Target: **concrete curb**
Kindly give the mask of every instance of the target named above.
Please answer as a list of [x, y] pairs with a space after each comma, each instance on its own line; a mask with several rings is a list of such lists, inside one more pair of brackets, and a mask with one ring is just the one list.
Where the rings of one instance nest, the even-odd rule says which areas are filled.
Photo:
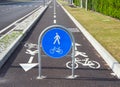
[[118, 78], [120, 79], [120, 65], [118, 61], [116, 60], [115, 59], [101, 44], [85, 29], [71, 14], [58, 2], [63, 9], [70, 18], [75, 24], [83, 34], [88, 40], [96, 50], [102, 57], [109, 66], [113, 71]]
[[[18, 37], [7, 49], [7, 50], [4, 51], [4, 54], [3, 52], [1, 56], [0, 54], [1, 59], [0, 57], [0, 69], [8, 59], [9, 57], [17, 47], [27, 34], [32, 28], [38, 20], [43, 14], [46, 10], [48, 7], [48, 5], [43, 7], [39, 10], [41, 10], [38, 17], [37, 17], [33, 20], [32, 21], [30, 25], [26, 27], [28, 28], [24, 29], [23, 34]], [[50, 5], [50, 2], [49, 3]]]

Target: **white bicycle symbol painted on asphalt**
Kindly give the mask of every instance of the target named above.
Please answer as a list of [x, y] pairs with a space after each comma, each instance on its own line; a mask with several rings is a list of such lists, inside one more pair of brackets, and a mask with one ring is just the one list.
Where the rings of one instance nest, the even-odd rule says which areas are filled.
[[38, 48], [37, 50], [38, 45], [37, 44], [29, 43], [25, 43], [24, 46], [26, 49], [25, 53], [29, 55], [30, 55], [28, 62], [24, 63], [22, 63], [18, 64], [22, 67], [25, 72], [26, 72], [38, 65], [38, 63], [34, 63], [33, 60], [36, 54], [38, 54]]
[[50, 53], [52, 54], [56, 53], [61, 54], [63, 53], [63, 50], [59, 48], [61, 47], [56, 48], [55, 46], [54, 48], [49, 50]]
[[[74, 61], [75, 65], [74, 63], [75, 67], [73, 68], [77, 69], [81, 63], [82, 66], [88, 67], [87, 66], [93, 69], [97, 69], [100, 68], [100, 64], [96, 61], [92, 60], [91, 61], [89, 57], [88, 59], [88, 54], [87, 56], [85, 52], [80, 52], [76, 50], [75, 53], [75, 63]], [[38, 45], [36, 44], [31, 43], [27, 43], [23, 46], [27, 47], [26, 52], [24, 53], [31, 55], [30, 59], [29, 59], [28, 63], [32, 63], [34, 57], [38, 52], [38, 48], [37, 50]], [[59, 47], [54, 47], [48, 51], [52, 54], [56, 53], [61, 54], [63, 53], [63, 50]], [[68, 61], [66, 64], [66, 67], [70, 69], [72, 69], [72, 61]], [[85, 58], [83, 59], [81, 59], [76, 56], [81, 56]]]
[[[97, 61], [89, 60], [89, 58], [81, 59], [77, 57], [76, 59], [75, 57], [75, 61], [74, 68], [76, 69], [80, 66], [77, 64], [80, 64], [84, 66], [87, 66], [91, 68], [96, 69], [100, 68], [100, 65]], [[66, 64], [66, 67], [70, 69], [72, 69], [72, 61], [68, 61]]]
[[29, 43], [25, 43], [25, 45], [23, 45], [29, 49], [35, 48], [36, 50], [38, 47], [38, 45], [37, 44]]

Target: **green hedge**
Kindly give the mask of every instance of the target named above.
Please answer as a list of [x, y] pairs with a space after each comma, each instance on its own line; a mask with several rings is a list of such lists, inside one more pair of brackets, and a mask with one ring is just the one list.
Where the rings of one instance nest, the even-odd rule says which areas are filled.
[[73, 0], [73, 2], [76, 6], [80, 6], [80, 0]]
[[[88, 9], [91, 10], [99, 12], [109, 16], [113, 16], [112, 17], [120, 19], [120, 0], [88, 0]], [[80, 6], [80, 0], [73, 0], [75, 5]], [[83, 0], [83, 4], [82, 2], [83, 6], [84, 8], [85, 6], [85, 1], [87, 0]]]

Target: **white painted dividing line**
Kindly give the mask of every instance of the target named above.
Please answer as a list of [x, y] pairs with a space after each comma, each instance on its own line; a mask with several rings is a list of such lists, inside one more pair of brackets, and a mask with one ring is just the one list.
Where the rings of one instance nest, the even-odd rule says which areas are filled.
[[55, 11], [54, 14], [55, 15], [56, 15]]
[[54, 15], [54, 18], [56, 18], [56, 15]]
[[55, 20], [54, 18], [53, 23], [56, 24], [56, 19]]
[[56, 13], [56, 0], [54, 0], [54, 16]]

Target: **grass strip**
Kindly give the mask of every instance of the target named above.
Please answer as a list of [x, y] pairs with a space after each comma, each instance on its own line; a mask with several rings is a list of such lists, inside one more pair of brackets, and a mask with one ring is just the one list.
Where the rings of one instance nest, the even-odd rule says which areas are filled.
[[74, 16], [76, 20], [78, 20], [80, 23], [81, 24], [85, 27], [88, 32], [91, 33], [94, 38], [96, 38], [97, 41], [103, 45], [103, 47], [105, 47], [114, 58], [120, 62], [120, 51], [119, 53], [120, 49], [120, 20], [112, 18], [108, 16], [106, 16], [102, 14], [95, 12], [91, 11], [87, 11], [84, 9], [78, 8], [80, 7], [73, 8], [69, 7], [67, 3], [65, 1], [61, 0], [59, 0], [70, 14]]
[[0, 39], [0, 53], [10, 46], [12, 43], [13, 41], [14, 43], [15, 39], [19, 37], [20, 34], [21, 36], [22, 32], [23, 31], [12, 31], [11, 33], [7, 34], [4, 38]]

